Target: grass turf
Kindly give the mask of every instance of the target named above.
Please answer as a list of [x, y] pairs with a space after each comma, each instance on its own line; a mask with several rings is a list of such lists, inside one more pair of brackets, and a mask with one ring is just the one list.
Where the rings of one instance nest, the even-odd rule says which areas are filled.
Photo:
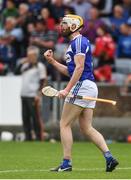
[[59, 165], [62, 156], [61, 147], [60, 143], [56, 143], [54, 144], [46, 142], [41, 143], [39, 142], [0, 142], [0, 178], [5, 179], [5, 178], [16, 179], [14, 178], [20, 179], [24, 178], [27, 179], [31, 178], [32, 179], [61, 179], [90, 179], [122, 179], [131, 178], [131, 144], [122, 144], [116, 143], [109, 145], [112, 152], [120, 162], [119, 168], [111, 173], [105, 173], [105, 161], [103, 157], [100, 152], [93, 144], [84, 142], [80, 143], [74, 143], [73, 148], [73, 166], [74, 170], [71, 172], [61, 172], [59, 173], [49, 172], [49, 168]]

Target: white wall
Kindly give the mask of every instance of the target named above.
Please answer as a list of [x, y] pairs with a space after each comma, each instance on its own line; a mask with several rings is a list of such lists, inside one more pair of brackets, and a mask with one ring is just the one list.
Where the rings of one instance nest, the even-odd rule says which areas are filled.
[[21, 83], [21, 77], [19, 76], [9, 76], [5, 77], [0, 77], [0, 125], [22, 125], [21, 110], [21, 101], [20, 97]]

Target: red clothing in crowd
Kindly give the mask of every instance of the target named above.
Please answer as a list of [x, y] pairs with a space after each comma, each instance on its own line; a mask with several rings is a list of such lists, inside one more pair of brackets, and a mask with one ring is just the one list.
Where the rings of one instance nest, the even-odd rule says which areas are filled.
[[93, 54], [94, 56], [98, 58], [98, 67], [94, 70], [94, 74], [97, 81], [104, 81], [109, 82], [111, 81], [112, 67], [111, 65], [115, 64], [114, 63], [115, 52], [116, 48], [115, 43], [112, 38], [109, 34], [106, 34], [106, 35], [96, 38], [95, 48]]
[[96, 38], [95, 48], [93, 54], [95, 55], [93, 56], [100, 57], [104, 52], [108, 57], [108, 59], [114, 59], [116, 47], [115, 48], [115, 44], [112, 38], [108, 33], [107, 35], [100, 37]]
[[99, 81], [110, 82], [111, 80], [112, 69], [111, 69], [110, 65], [104, 65], [104, 66], [97, 68], [99, 69], [94, 70], [94, 73], [96, 81]]
[[53, 18], [49, 17], [46, 21], [46, 23], [48, 30], [54, 30], [55, 28], [55, 20]]

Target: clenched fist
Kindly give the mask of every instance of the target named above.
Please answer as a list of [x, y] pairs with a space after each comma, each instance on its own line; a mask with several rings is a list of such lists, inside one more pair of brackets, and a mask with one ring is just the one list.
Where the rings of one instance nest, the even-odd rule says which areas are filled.
[[55, 62], [53, 55], [53, 51], [51, 50], [47, 50], [44, 54], [45, 59], [51, 64], [53, 64], [54, 60]]

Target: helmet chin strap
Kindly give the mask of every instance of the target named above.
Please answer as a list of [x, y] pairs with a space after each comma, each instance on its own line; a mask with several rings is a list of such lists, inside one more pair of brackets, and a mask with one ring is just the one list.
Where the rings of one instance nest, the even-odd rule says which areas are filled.
[[72, 34], [79, 30], [79, 29], [83, 27], [83, 26], [82, 24], [79, 28], [74, 31], [71, 31], [71, 30], [61, 36], [65, 37], [68, 37]]
[[84, 26], [82, 24], [79, 28], [74, 31], [70, 31], [69, 34], [69, 36], [77, 31]]

